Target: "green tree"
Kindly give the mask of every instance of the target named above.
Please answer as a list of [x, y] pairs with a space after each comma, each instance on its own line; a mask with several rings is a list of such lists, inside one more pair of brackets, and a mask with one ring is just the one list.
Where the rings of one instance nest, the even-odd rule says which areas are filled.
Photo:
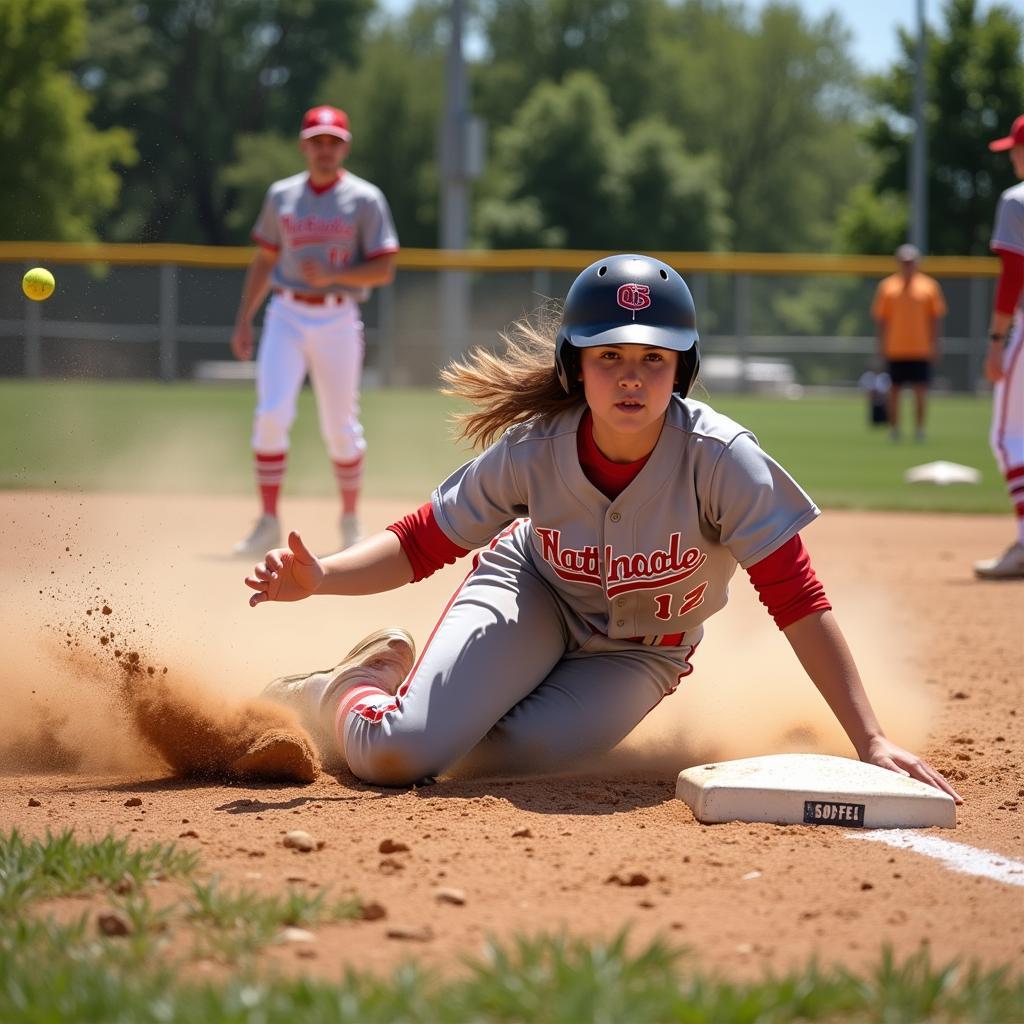
[[123, 126], [134, 131], [141, 159], [126, 177], [124, 201], [106, 225], [108, 236], [117, 239], [225, 242], [240, 240], [238, 219], [230, 216], [237, 198], [233, 188], [222, 180], [222, 170], [233, 158], [236, 135], [270, 131], [295, 137], [302, 110], [324, 100], [318, 89], [330, 66], [355, 59], [373, 0], [182, 0], [127, 4], [120, 0], [87, 0], [90, 47], [77, 69], [80, 82], [95, 97], [94, 120], [100, 127]]
[[96, 222], [117, 200], [120, 181], [114, 164], [129, 165], [135, 157], [129, 133], [119, 127], [100, 132], [88, 122], [90, 101], [69, 71], [85, 40], [85, 17], [83, 0], [6, 0], [0, 6], [0, 194], [0, 228], [7, 239], [82, 241], [95, 239]]
[[574, 71], [560, 86], [546, 81], [538, 86], [521, 108], [512, 125], [498, 135], [489, 193], [480, 206], [477, 227], [482, 240], [494, 246], [560, 246], [602, 249], [706, 249], [720, 247], [727, 240], [728, 222], [724, 215], [725, 196], [718, 185], [714, 157], [694, 157], [686, 152], [680, 132], [657, 118], [638, 122], [624, 132], [618, 127], [608, 93], [592, 73]]
[[656, 117], [684, 134], [688, 152], [717, 157], [708, 167], [727, 194], [734, 248], [771, 251], [832, 248], [835, 237], [834, 211], [870, 173], [869, 152], [859, 137], [860, 79], [849, 55], [849, 35], [836, 15], [810, 21], [793, 3], [772, 3], [753, 16], [742, 5], [693, 0], [670, 4], [667, 0], [542, 0], [492, 0], [481, 7], [486, 49], [474, 79], [477, 108], [492, 124], [509, 123], [539, 82], [563, 83], [572, 72], [590, 71], [604, 86], [617, 122], [627, 133], [633, 124]]
[[[480, 212], [479, 229], [485, 240], [496, 247], [513, 244], [542, 244], [524, 236], [524, 224], [511, 215], [516, 211], [537, 223], [547, 244], [580, 248], [607, 248], [611, 244], [610, 213], [622, 206], [622, 182], [615, 172], [614, 152], [619, 142], [613, 111], [606, 91], [592, 73], [581, 72], [570, 74], [562, 85], [542, 81], [524, 103], [511, 125], [496, 134], [493, 176], [495, 194]], [[512, 204], [503, 210], [500, 203]]]
[[[1005, 154], [990, 154], [987, 142], [1005, 133], [1014, 118], [1024, 109], [1024, 17], [1008, 6], [994, 6], [981, 16], [974, 0], [948, 0], [942, 12], [942, 25], [930, 36], [926, 73], [927, 90], [926, 127], [928, 142], [928, 250], [935, 254], [986, 254], [993, 212], [998, 194], [1015, 180]], [[902, 56], [888, 73], [872, 80], [872, 94], [879, 111], [868, 126], [867, 139], [877, 157], [878, 167], [873, 191], [855, 194], [842, 214], [844, 248], [854, 252], [890, 252], [893, 244], [905, 239], [908, 167], [912, 138], [912, 104], [916, 40], [904, 31], [900, 36]], [[882, 207], [902, 206], [898, 232], [879, 233]]]

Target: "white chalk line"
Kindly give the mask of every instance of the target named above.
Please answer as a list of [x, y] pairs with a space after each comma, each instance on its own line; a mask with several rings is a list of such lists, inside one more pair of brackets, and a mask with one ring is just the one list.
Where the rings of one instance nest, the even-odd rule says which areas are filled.
[[1006, 884], [1024, 887], [1024, 862], [986, 850], [928, 835], [922, 835], [911, 830], [877, 830], [860, 833], [847, 833], [849, 838], [885, 843], [891, 846], [909, 850], [938, 860], [951, 870], [967, 874], [989, 878]]

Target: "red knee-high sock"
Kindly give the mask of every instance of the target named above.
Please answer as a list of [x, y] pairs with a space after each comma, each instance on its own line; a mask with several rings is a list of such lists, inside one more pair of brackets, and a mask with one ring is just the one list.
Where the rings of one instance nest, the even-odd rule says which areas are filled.
[[1009, 497], [1014, 508], [1018, 531], [1018, 540], [1024, 543], [1024, 465], [1008, 469], [1005, 475]]
[[287, 458], [287, 452], [269, 454], [256, 452], [255, 457], [255, 468], [264, 514], [277, 517], [277, 504], [282, 481], [285, 473]]
[[361, 454], [353, 461], [345, 462], [334, 460], [333, 464], [335, 477], [338, 485], [343, 515], [356, 513], [363, 476], [364, 460]]

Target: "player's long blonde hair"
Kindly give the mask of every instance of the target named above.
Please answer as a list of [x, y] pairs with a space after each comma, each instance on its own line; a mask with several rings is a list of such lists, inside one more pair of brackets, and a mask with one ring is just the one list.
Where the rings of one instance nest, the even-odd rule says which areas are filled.
[[555, 338], [559, 323], [559, 312], [552, 306], [547, 306], [515, 322], [498, 335], [506, 348], [501, 353], [475, 346], [462, 358], [453, 361], [441, 371], [442, 394], [470, 401], [477, 408], [453, 416], [457, 436], [485, 448], [513, 425], [555, 413], [584, 402], [582, 391], [569, 395], [562, 389], [555, 368]]

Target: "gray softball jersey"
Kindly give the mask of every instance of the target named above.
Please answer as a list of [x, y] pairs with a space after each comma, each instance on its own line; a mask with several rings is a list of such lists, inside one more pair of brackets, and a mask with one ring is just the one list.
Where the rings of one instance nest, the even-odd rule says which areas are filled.
[[332, 188], [319, 192], [310, 187], [308, 173], [304, 172], [273, 183], [268, 191], [251, 236], [257, 243], [277, 250], [279, 255], [271, 276], [272, 287], [311, 293], [344, 292], [364, 302], [370, 290], [339, 287], [315, 288], [304, 282], [300, 267], [303, 260], [312, 259], [323, 265], [337, 269], [366, 261], [376, 256], [399, 251], [399, 242], [388, 204], [379, 188], [346, 170]]
[[784, 469], [762, 450], [751, 432], [702, 402], [675, 397], [670, 404], [660, 439], [643, 469], [617, 498], [609, 499], [588, 481], [579, 463], [576, 438], [583, 407], [575, 407], [556, 417], [512, 428], [490, 448], [452, 474], [432, 495], [432, 510], [441, 529], [455, 543], [470, 550], [485, 544], [516, 518], [529, 517], [531, 540], [528, 554], [539, 576], [596, 632], [617, 640], [639, 636], [654, 644], [661, 637], [685, 633], [687, 646], [699, 642], [704, 621], [727, 604], [729, 582], [738, 565], [746, 568], [772, 553], [820, 514], [816, 505]]

